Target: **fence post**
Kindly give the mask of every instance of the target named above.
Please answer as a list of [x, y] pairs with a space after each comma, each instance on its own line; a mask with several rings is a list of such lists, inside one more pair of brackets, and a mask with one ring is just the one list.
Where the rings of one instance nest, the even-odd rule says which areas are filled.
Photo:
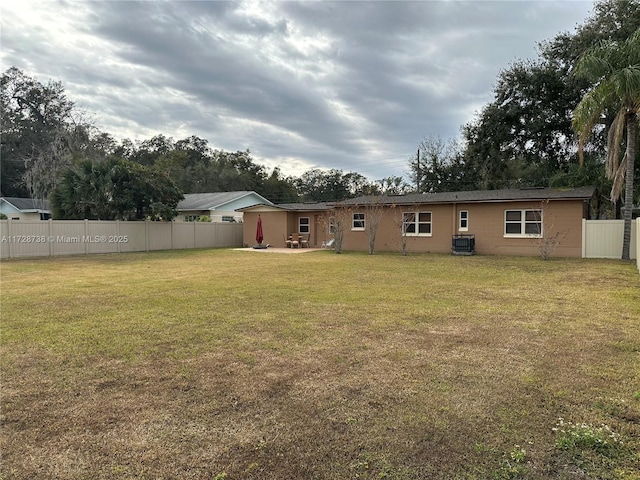
[[9, 258], [13, 258], [14, 252], [13, 253], [12, 243], [14, 243], [10, 240], [12, 240], [12, 219], [8, 217], [7, 222], [7, 230], [8, 242]]
[[48, 220], [48, 232], [47, 239], [49, 246], [49, 256], [53, 257], [54, 255], [54, 240], [52, 232], [53, 230], [53, 221], [50, 217]]
[[586, 244], [587, 238], [587, 231], [586, 233], [587, 226], [586, 219], [582, 218], [582, 258], [586, 258], [586, 254], [587, 248]]
[[640, 272], [640, 217], [639, 217], [637, 218], [636, 219], [636, 238], [635, 236], [636, 242], [636, 261], [639, 272]]
[[85, 254], [88, 255], [89, 253], [89, 242], [85, 240], [87, 239], [89, 235], [88, 228], [88, 219], [84, 219], [84, 237], [85, 241], [84, 242], [85, 250]]

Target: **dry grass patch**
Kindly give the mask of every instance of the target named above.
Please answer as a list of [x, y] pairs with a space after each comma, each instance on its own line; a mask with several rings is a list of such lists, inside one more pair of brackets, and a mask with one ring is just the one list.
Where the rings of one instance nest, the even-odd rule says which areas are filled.
[[[302, 255], [265, 255], [227, 250], [212, 250], [10, 261], [2, 263], [2, 422], [0, 478], [125, 479], [192, 478], [263, 479], [426, 478], [637, 479], [640, 474], [640, 284], [634, 266], [620, 262], [523, 258], [377, 255], [314, 253]], [[556, 430], [559, 418], [597, 428], [605, 423], [621, 439], [608, 449], [592, 449], [586, 440], [573, 447]]]

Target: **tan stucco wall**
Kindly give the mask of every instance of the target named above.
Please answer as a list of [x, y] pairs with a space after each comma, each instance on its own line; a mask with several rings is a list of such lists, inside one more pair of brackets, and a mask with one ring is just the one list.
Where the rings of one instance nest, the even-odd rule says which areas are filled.
[[[430, 205], [421, 207], [400, 207], [386, 210], [377, 231], [375, 246], [376, 251], [401, 251], [400, 227], [396, 223], [403, 211], [432, 211], [432, 237], [407, 237], [407, 248], [408, 252], [450, 253], [452, 235], [457, 233], [474, 234], [476, 239], [476, 252], [480, 254], [515, 255], [540, 255], [539, 240], [530, 238], [504, 238], [504, 211], [514, 209], [541, 209], [541, 202], [508, 202], [510, 203], [456, 204]], [[264, 238], [263, 243], [278, 247], [285, 247], [283, 235], [298, 231], [298, 217], [310, 217], [310, 246], [317, 247], [329, 239], [325, 223], [321, 220], [323, 212], [290, 212], [264, 207], [263, 211], [244, 211], [243, 237], [245, 245], [254, 245], [258, 214], [262, 217]], [[551, 201], [544, 209], [544, 227], [546, 236], [562, 230], [561, 242], [553, 252], [553, 256], [578, 257], [582, 255], [582, 233], [583, 201]], [[368, 251], [368, 242], [366, 231], [350, 231], [346, 233], [343, 250]], [[460, 210], [468, 210], [468, 231], [458, 232], [458, 214]], [[363, 208], [356, 212], [366, 212]]]
[[252, 246], [256, 244], [256, 235], [258, 214], [262, 219], [263, 234], [264, 238], [262, 243], [265, 245], [268, 244], [275, 247], [285, 247], [283, 233], [287, 231], [287, 217], [286, 212], [278, 211], [273, 211], [269, 212], [245, 212], [243, 224], [243, 242], [245, 245]]
[[[540, 209], [540, 202], [511, 202], [507, 203], [462, 204], [429, 205], [422, 207], [399, 207], [385, 212], [377, 231], [375, 247], [377, 251], [400, 251], [401, 245], [400, 229], [394, 220], [394, 216], [401, 218], [401, 211], [432, 211], [432, 237], [407, 237], [407, 250], [417, 252], [450, 253], [452, 235], [457, 233], [474, 234], [476, 239], [476, 252], [480, 254], [521, 255], [540, 255], [538, 240], [529, 238], [504, 238], [504, 211], [514, 209]], [[546, 236], [562, 230], [562, 237], [560, 243], [553, 253], [554, 256], [581, 257], [583, 201], [552, 201], [544, 209], [544, 227]], [[347, 231], [343, 248], [347, 250], [368, 250], [368, 240], [366, 231]], [[469, 231], [457, 232], [459, 210], [467, 210], [469, 214]], [[361, 209], [356, 211], [365, 212]]]
[[270, 209], [267, 206], [259, 211], [244, 211], [243, 235], [243, 243], [251, 246], [256, 243], [255, 238], [256, 234], [258, 213], [262, 218], [264, 240], [262, 244], [269, 244], [272, 246], [282, 248], [286, 247], [283, 235], [288, 235], [298, 231], [298, 219], [301, 217], [308, 217], [310, 229], [309, 238], [309, 247], [315, 247], [320, 246], [322, 242], [328, 240], [328, 236], [326, 233], [326, 228], [321, 220], [323, 213], [319, 211], [303, 212], [291, 212], [280, 210]]
[[[540, 202], [515, 202], [507, 204], [489, 204], [475, 205], [476, 209], [469, 207], [470, 217], [469, 233], [476, 233], [476, 249], [479, 254], [519, 255], [540, 255], [540, 240], [527, 238], [504, 238], [504, 211], [512, 209], [537, 209], [542, 208]], [[553, 256], [570, 257], [582, 257], [582, 227], [583, 201], [554, 201], [549, 203], [543, 209], [543, 233], [546, 238], [559, 234], [560, 242], [553, 252]], [[472, 222], [475, 217], [477, 222]], [[476, 217], [481, 218], [479, 222]]]

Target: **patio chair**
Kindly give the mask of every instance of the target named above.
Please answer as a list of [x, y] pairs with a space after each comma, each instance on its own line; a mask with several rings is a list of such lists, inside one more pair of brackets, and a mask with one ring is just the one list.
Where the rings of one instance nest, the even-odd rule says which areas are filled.
[[299, 236], [297, 233], [293, 233], [291, 237], [291, 246], [297, 248], [301, 247], [300, 246]]
[[309, 238], [304, 236], [305, 235], [300, 235], [300, 246], [304, 248], [309, 246]]
[[283, 236], [283, 238], [285, 245], [286, 248], [291, 248], [292, 246], [292, 242], [291, 238], [287, 238], [284, 233]]
[[334, 242], [335, 244], [335, 239], [333, 238], [327, 242], [323, 242], [322, 244], [322, 248], [329, 249], [333, 248]]

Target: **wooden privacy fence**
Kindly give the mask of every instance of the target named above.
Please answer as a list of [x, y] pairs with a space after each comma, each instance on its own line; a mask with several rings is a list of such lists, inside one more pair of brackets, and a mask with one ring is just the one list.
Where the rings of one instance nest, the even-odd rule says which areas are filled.
[[112, 253], [195, 248], [232, 247], [242, 246], [242, 224], [236, 223], [183, 222], [138, 222], [116, 221], [70, 220], [24, 221], [0, 220], [0, 258]]

